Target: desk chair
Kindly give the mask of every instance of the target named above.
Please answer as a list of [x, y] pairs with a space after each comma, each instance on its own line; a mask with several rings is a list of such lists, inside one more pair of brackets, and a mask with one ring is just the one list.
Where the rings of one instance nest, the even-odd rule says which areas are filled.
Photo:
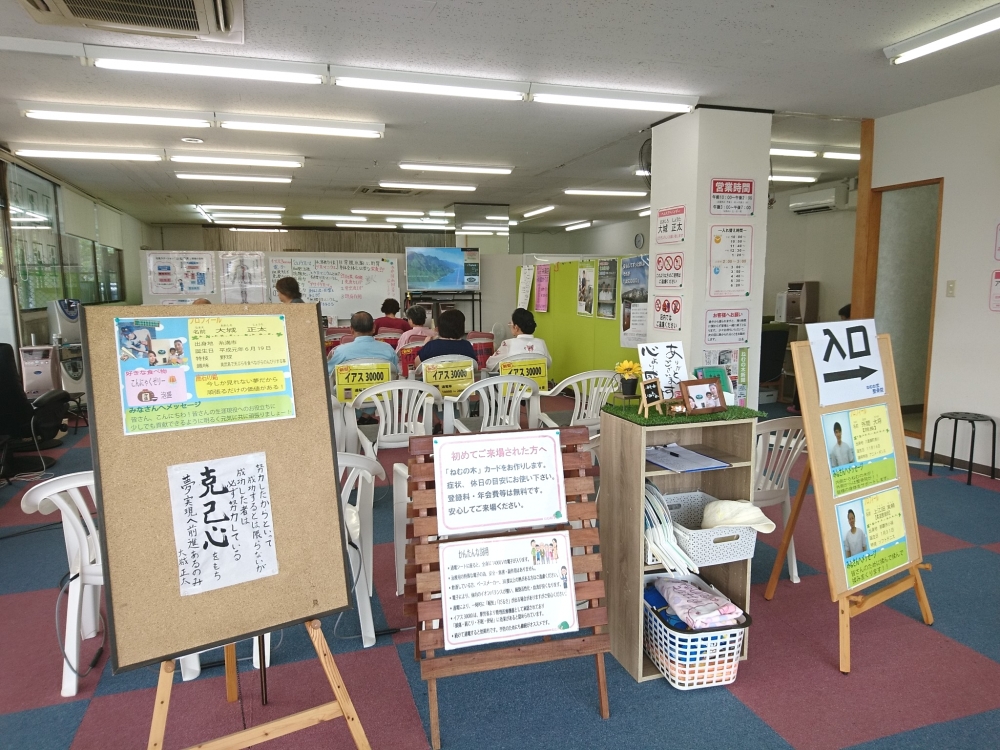
[[[806, 446], [803, 418], [799, 417], [787, 417], [758, 423], [755, 431], [756, 435], [754, 465], [755, 475], [751, 503], [760, 508], [782, 504], [783, 527], [787, 524], [791, 508], [790, 494], [788, 481], [791, 470]], [[793, 583], [800, 582], [795, 554], [794, 539], [790, 539], [787, 557], [790, 578]]]
[[[33, 400], [27, 398], [18, 372], [13, 348], [8, 343], [0, 343], [0, 433], [10, 437], [9, 450], [14, 453], [32, 451], [43, 449], [56, 447], [62, 443], [54, 439], [61, 430], [69, 408], [70, 394], [63, 389], [53, 389]], [[54, 464], [54, 459], [43, 457], [44, 469]]]

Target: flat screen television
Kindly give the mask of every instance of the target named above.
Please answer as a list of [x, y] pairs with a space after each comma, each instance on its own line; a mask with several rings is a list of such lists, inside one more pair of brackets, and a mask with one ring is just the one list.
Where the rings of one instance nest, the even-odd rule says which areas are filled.
[[480, 269], [479, 248], [434, 247], [406, 247], [406, 276], [407, 290], [411, 292], [459, 292], [480, 290]]

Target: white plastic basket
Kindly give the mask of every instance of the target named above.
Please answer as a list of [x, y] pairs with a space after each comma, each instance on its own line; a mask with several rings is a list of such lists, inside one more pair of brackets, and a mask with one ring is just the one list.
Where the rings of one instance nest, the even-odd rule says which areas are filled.
[[[700, 529], [705, 505], [717, 499], [701, 491], [664, 495], [674, 526], [674, 531], [678, 544], [698, 567], [722, 564], [752, 558], [755, 550], [756, 530], [748, 526], [721, 526], [704, 530]], [[646, 565], [657, 565], [661, 562], [653, 556], [648, 544], [644, 542]]]
[[[671, 685], [680, 690], [689, 690], [732, 683], [737, 675], [746, 628], [751, 624], [751, 617], [746, 613], [740, 619], [737, 627], [708, 629], [697, 631], [680, 631], [665, 623], [647, 603], [643, 601], [644, 613], [643, 646], [646, 654]], [[696, 576], [667, 574], [671, 578], [687, 581], [706, 591], [718, 591]]]

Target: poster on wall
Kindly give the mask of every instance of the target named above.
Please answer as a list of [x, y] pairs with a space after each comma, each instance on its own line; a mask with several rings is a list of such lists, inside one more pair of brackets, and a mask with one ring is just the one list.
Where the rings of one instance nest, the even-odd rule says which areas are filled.
[[684, 252], [657, 250], [655, 254], [654, 287], [658, 289], [683, 289], [684, 269]]
[[580, 265], [578, 269], [577, 300], [577, 314], [584, 316], [592, 316], [594, 311], [594, 301], [595, 267]]
[[658, 209], [657, 214], [656, 244], [670, 244], [683, 242], [685, 237], [686, 211], [686, 206], [681, 205]]
[[639, 255], [621, 259], [620, 295], [621, 313], [620, 346], [628, 348], [637, 346], [647, 339], [647, 324], [649, 255]]
[[710, 214], [717, 215], [743, 215], [748, 216], [754, 214], [754, 196], [755, 182], [751, 179], [711, 178]]
[[682, 342], [677, 342], [642, 343], [638, 348], [639, 360], [643, 373], [643, 381], [655, 378], [659, 379], [662, 393], [665, 398], [681, 398], [681, 392], [679, 386], [680, 382], [688, 379], [688, 372]]
[[706, 311], [705, 336], [705, 344], [711, 345], [724, 344], [749, 344], [749, 309], [716, 309]]
[[534, 312], [548, 312], [549, 283], [550, 277], [550, 266], [547, 264], [536, 266], [536, 274], [534, 296]]
[[172, 295], [185, 294], [210, 294], [215, 292], [215, 262], [213, 253], [197, 253], [166, 252], [162, 253], [147, 253], [147, 264], [149, 287], [152, 294]]
[[616, 318], [618, 283], [618, 258], [600, 259], [598, 263], [598, 281], [597, 285], [598, 291], [597, 317], [612, 320]]
[[528, 309], [530, 299], [535, 267], [531, 265], [522, 266], [518, 289], [516, 308]]
[[835, 508], [848, 588], [852, 589], [907, 564], [909, 559], [900, 492], [898, 486], [866, 497], [837, 504]]
[[834, 497], [840, 497], [896, 480], [898, 476], [887, 406], [881, 403], [875, 406], [825, 414], [821, 415], [827, 456], [832, 478]]
[[735, 399], [735, 404], [739, 406], [746, 406], [749, 387], [749, 347], [730, 349], [703, 349], [703, 360], [706, 367], [720, 367], [724, 369], [731, 382]]
[[740, 297], [749, 296], [751, 285], [752, 251], [752, 225], [712, 225], [709, 234], [709, 278], [708, 285], [710, 297]]
[[283, 315], [241, 315], [212, 317], [115, 318], [114, 336], [117, 344], [122, 415], [125, 435], [208, 427], [220, 425], [295, 418], [295, 408], [290, 370], [285, 319]]
[[268, 297], [264, 254], [260, 252], [224, 252], [220, 257], [222, 274], [221, 283], [223, 304], [245, 304], [265, 303]]
[[992, 272], [992, 276], [990, 282], [990, 310], [996, 312], [1000, 312], [1000, 270], [996, 270]]
[[682, 331], [681, 320], [683, 301], [682, 297], [654, 296], [653, 301], [653, 327], [659, 331], [674, 332]]

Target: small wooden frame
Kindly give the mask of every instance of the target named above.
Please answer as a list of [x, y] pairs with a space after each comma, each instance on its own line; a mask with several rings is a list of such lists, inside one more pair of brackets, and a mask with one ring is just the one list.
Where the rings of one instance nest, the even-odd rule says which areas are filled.
[[[432, 436], [411, 438], [408, 487], [409, 497], [406, 558], [405, 612], [418, 618], [415, 658], [420, 662], [422, 678], [427, 681], [432, 747], [441, 750], [441, 741], [436, 680], [440, 678], [587, 655], [595, 655], [600, 715], [606, 719], [610, 715], [603, 653], [610, 651], [611, 641], [606, 629], [609, 611], [600, 601], [605, 597], [601, 554], [595, 550], [600, 543], [597, 521], [597, 503], [589, 499], [595, 492], [594, 477], [598, 471], [588, 447], [590, 437], [586, 426], [560, 429], [567, 502], [567, 523], [547, 528], [569, 531], [573, 552], [574, 574], [586, 574], [587, 580], [575, 584], [577, 602], [589, 602], [589, 607], [578, 611], [579, 630], [592, 629], [593, 634], [555, 640], [545, 637], [541, 643], [516, 643], [507, 647], [482, 649], [436, 656], [436, 651], [444, 648], [442, 598], [435, 598], [441, 591]], [[486, 538], [529, 532], [527, 528], [505, 533], [493, 531], [462, 538]], [[572, 522], [580, 522], [582, 528], [574, 528]]]
[[[710, 378], [681, 381], [680, 387], [684, 404], [688, 415], [707, 414], [727, 411], [723, 388], [720, 379], [716, 377]], [[707, 400], [716, 402], [711, 406], [697, 407], [699, 393]]]
[[655, 407], [658, 413], [663, 414], [662, 405], [666, 400], [663, 396], [658, 376], [650, 379], [641, 381], [639, 388], [640, 400], [639, 411], [643, 413], [644, 418], [648, 419], [650, 407]]

